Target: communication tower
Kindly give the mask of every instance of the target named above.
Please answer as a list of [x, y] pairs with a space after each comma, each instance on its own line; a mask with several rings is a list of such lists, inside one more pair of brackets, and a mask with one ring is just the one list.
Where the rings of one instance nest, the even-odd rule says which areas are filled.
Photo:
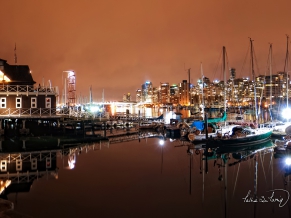
[[76, 79], [75, 72], [73, 71], [63, 71], [68, 74], [67, 75], [65, 83], [65, 103], [69, 106], [75, 106], [76, 102]]

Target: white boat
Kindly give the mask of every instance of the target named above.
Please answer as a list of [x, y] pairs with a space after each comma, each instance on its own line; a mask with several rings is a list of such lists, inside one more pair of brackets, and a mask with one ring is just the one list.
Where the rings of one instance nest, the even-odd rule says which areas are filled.
[[[225, 125], [221, 125], [220, 130], [213, 133], [208, 132], [208, 128], [204, 128], [205, 133], [201, 134], [197, 134], [197, 132], [192, 132], [188, 137], [190, 141], [194, 144], [204, 144], [206, 148], [212, 148], [225, 147], [223, 148], [232, 147], [236, 147], [249, 146], [253, 144], [260, 143], [269, 140], [273, 130], [272, 128], [266, 127], [263, 125], [257, 126], [259, 125], [254, 125], [252, 129], [250, 126], [235, 125], [229, 126]], [[251, 53], [253, 81], [255, 81], [255, 77], [253, 67], [253, 49], [252, 40], [250, 40], [251, 44]], [[257, 103], [255, 97], [255, 108], [254, 110], [256, 114], [256, 120], [258, 120], [257, 109]], [[223, 47], [223, 59], [225, 63], [225, 47]], [[254, 96], [256, 96], [256, 88], [254, 83]], [[208, 123], [205, 121], [206, 127], [208, 127]], [[224, 65], [224, 74], [225, 75], [225, 64]], [[224, 77], [226, 82], [225, 76]]]

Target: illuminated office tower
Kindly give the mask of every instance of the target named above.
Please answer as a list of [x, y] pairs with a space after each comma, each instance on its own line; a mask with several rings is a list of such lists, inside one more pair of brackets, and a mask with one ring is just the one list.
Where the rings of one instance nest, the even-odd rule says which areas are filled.
[[153, 87], [151, 82], [148, 81], [143, 84], [142, 85], [142, 102], [149, 103], [153, 103]]
[[174, 85], [170, 86], [170, 103], [175, 104], [179, 104], [179, 88], [176, 84], [172, 84]]
[[169, 83], [160, 83], [160, 100], [159, 102], [163, 104], [166, 104], [170, 102], [170, 88]]
[[187, 105], [191, 104], [189, 102], [189, 83], [188, 85], [187, 80], [183, 80], [181, 84], [180, 82], [179, 89], [179, 104], [183, 105]]
[[136, 102], [141, 102], [142, 98], [142, 93], [141, 89], [137, 89], [139, 90], [136, 90]]

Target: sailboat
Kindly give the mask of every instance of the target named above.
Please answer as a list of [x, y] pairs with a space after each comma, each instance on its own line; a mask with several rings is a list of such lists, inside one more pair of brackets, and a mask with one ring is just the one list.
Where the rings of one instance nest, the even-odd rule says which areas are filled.
[[[224, 148], [241, 147], [248, 146], [263, 142], [269, 140], [270, 137], [272, 133], [272, 129], [267, 127], [265, 127], [262, 124], [260, 129], [255, 124], [252, 128], [248, 126], [239, 126], [239, 125], [232, 128], [231, 132], [227, 133], [224, 134], [224, 136], [220, 135], [220, 137], [214, 137], [210, 138], [206, 141], [205, 146], [207, 148]], [[250, 39], [251, 53], [251, 70], [253, 79], [254, 93], [254, 100], [255, 112], [256, 122], [258, 119], [257, 98], [256, 91], [256, 87], [254, 67], [253, 54], [253, 41], [254, 40]]]
[[278, 126], [277, 124], [278, 122], [271, 122], [272, 125], [274, 129], [272, 136], [272, 137], [281, 138], [287, 135], [287, 134], [290, 135], [291, 134], [290, 109], [288, 105], [289, 99], [288, 95], [289, 81], [288, 66], [289, 68], [288, 62], [289, 64], [289, 37], [287, 34], [287, 46], [285, 62], [284, 71], [286, 74], [286, 108], [284, 109], [283, 110], [282, 114], [286, 120], [286, 122], [281, 122], [280, 121]]
[[[224, 109], [220, 117], [212, 117], [208, 118], [207, 113], [205, 113], [204, 92], [204, 78], [202, 64], [201, 62], [201, 79], [202, 83], [201, 92], [201, 115], [203, 119], [204, 120], [195, 120], [189, 125], [187, 127], [186, 132], [185, 129], [181, 129], [182, 136], [184, 136], [187, 134], [189, 140], [193, 142], [195, 145], [203, 143], [208, 139], [208, 136], [215, 137], [216, 137], [217, 131], [220, 127], [217, 123], [222, 123], [226, 121], [227, 120], [226, 107], [226, 95], [224, 95]], [[225, 68], [225, 47], [223, 47], [223, 56], [224, 70]], [[211, 133], [208, 129], [209, 126], [211, 129]], [[225, 71], [224, 74], [225, 76]], [[226, 86], [226, 81], [225, 84]]]

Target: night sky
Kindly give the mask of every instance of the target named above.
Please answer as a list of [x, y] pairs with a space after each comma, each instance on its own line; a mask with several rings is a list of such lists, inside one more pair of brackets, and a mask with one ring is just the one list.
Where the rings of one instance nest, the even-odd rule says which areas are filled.
[[253, 38], [257, 65], [256, 75], [265, 74], [269, 50], [269, 43], [273, 43], [273, 68], [274, 72], [283, 70], [286, 53], [286, 34], [291, 34], [291, 0], [246, 0], [242, 1], [224, 0], [217, 1], [203, 0], [108, 0], [104, 1], [98, 0], [24, 0], [0, 0], [1, 10], [0, 58], [8, 61], [9, 64], [14, 64], [14, 48], [16, 42], [17, 64], [30, 66], [36, 84], [52, 80], [52, 86], [57, 86], [62, 90], [62, 72], [68, 70], [74, 70], [76, 74], [76, 95], [89, 96], [89, 88], [92, 84], [94, 101], [101, 101], [103, 88], [105, 93], [105, 100], [121, 100], [123, 93], [131, 92], [134, 101], [136, 89], [141, 88], [141, 84], [148, 80], [152, 82], [154, 86], [159, 86], [160, 82], [168, 82], [177, 84], [188, 77], [186, 69], [191, 68], [191, 82], [195, 84], [200, 74], [200, 65], [202, 61], [204, 74], [211, 79], [223, 79], [219, 62], [223, 46], [226, 46], [228, 66], [236, 68], [238, 77], [249, 76], [248, 68], [245, 64], [249, 47], [249, 37]]

